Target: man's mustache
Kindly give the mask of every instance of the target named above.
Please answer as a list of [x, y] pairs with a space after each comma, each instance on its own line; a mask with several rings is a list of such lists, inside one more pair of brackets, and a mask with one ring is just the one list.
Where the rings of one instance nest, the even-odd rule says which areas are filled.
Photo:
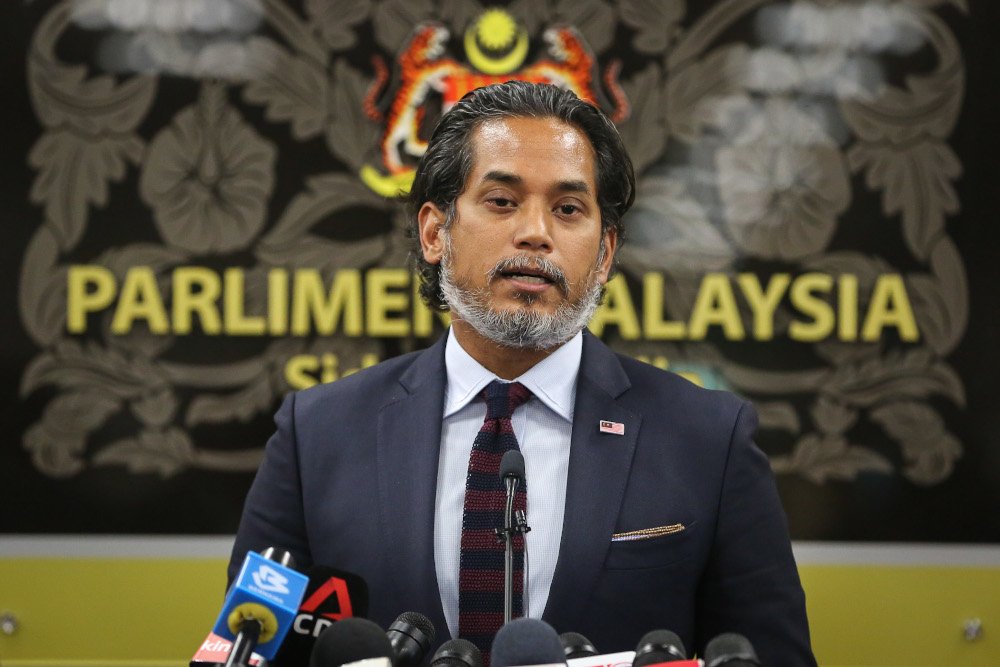
[[502, 259], [486, 274], [488, 282], [492, 282], [496, 278], [506, 274], [527, 270], [540, 275], [556, 286], [565, 297], [569, 295], [569, 283], [563, 270], [547, 258], [529, 255], [517, 255]]

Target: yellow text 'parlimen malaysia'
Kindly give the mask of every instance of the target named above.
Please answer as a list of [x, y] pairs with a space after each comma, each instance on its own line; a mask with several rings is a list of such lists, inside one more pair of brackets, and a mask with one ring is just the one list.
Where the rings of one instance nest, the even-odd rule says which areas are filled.
[[[158, 276], [151, 267], [135, 266], [126, 270], [121, 280], [110, 270], [100, 265], [76, 265], [69, 267], [67, 283], [67, 330], [75, 335], [88, 332], [88, 316], [112, 310], [110, 330], [115, 335], [126, 335], [140, 321], [154, 334], [250, 336], [299, 336], [340, 334], [352, 337], [424, 337], [432, 335], [435, 316], [447, 325], [449, 316], [429, 310], [417, 295], [415, 278], [404, 268], [338, 270], [328, 281], [316, 269], [271, 269], [266, 276], [266, 297], [256, 313], [247, 313], [246, 271], [233, 267], [220, 272], [200, 266], [176, 267], [166, 276]], [[589, 325], [597, 336], [613, 325], [624, 340], [703, 340], [714, 328], [727, 340], [772, 340], [775, 335], [775, 314], [784, 302], [793, 313], [786, 332], [788, 340], [812, 342], [828, 339], [869, 342], [879, 340], [885, 330], [892, 329], [904, 343], [919, 340], [919, 332], [903, 278], [898, 274], [880, 274], [863, 300], [856, 275], [832, 275], [814, 272], [797, 275], [776, 272], [763, 281], [756, 273], [735, 274], [708, 273], [703, 276], [693, 306], [686, 318], [668, 319], [664, 305], [664, 276], [656, 272], [641, 277], [641, 313], [622, 275], [607, 283], [607, 296]], [[746, 325], [740, 314], [740, 299], [752, 315]]]

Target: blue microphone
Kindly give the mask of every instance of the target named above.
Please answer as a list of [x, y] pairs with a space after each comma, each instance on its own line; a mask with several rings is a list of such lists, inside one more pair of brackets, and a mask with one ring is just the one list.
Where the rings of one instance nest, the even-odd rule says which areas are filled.
[[268, 660], [272, 660], [295, 617], [308, 584], [308, 578], [292, 569], [293, 563], [290, 553], [269, 548], [260, 554], [251, 552], [247, 554], [240, 571], [229, 591], [213, 630], [216, 635], [233, 642], [226, 665], [244, 665], [253, 650]]

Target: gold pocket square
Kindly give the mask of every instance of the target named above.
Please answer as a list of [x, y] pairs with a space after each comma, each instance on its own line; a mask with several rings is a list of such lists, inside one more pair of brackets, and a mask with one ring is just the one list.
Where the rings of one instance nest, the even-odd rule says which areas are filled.
[[684, 524], [674, 524], [670, 525], [657, 527], [621, 533], [615, 533], [612, 537], [612, 542], [632, 541], [652, 538], [677, 533], [685, 530]]

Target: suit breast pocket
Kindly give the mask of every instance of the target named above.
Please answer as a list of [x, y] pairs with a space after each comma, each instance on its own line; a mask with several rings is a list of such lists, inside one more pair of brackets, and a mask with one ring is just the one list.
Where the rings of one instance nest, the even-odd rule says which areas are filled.
[[664, 567], [692, 558], [696, 549], [697, 523], [673, 524], [617, 533], [613, 536], [603, 567], [608, 570], [637, 570]]

